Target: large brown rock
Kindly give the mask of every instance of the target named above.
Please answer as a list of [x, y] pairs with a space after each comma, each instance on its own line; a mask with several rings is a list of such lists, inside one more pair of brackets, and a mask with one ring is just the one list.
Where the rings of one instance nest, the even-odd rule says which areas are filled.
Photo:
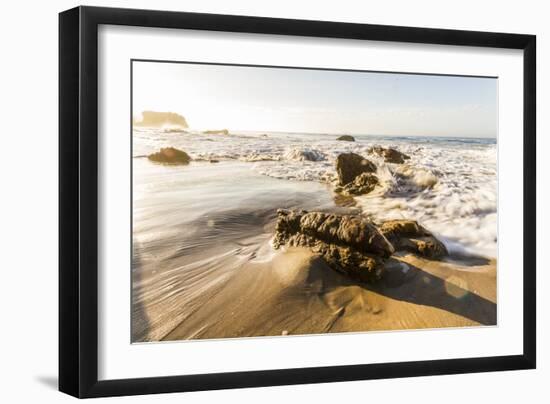
[[365, 282], [370, 282], [381, 278], [384, 270], [384, 260], [394, 252], [393, 246], [378, 230], [370, 221], [358, 215], [339, 215], [320, 212], [294, 211], [279, 209], [275, 236], [272, 243], [276, 249], [285, 246], [310, 248], [314, 252], [321, 255], [331, 268]]
[[375, 154], [381, 157], [383, 157], [385, 162], [397, 164], [402, 164], [411, 157], [407, 155], [392, 148], [384, 148], [380, 146], [374, 146], [368, 149], [368, 154]]
[[185, 152], [172, 147], [165, 148], [161, 148], [159, 152], [148, 155], [148, 159], [154, 162], [160, 163], [177, 165], [188, 164], [191, 160], [190, 156]]
[[376, 165], [370, 161], [355, 153], [343, 153], [338, 156], [336, 160], [336, 169], [338, 176], [340, 185], [345, 185], [355, 180], [356, 177], [363, 173], [371, 173], [376, 172]]
[[447, 255], [448, 252], [444, 244], [439, 240], [430, 232], [415, 221], [409, 220], [392, 220], [382, 223], [378, 228], [380, 231], [392, 244], [397, 251], [404, 250], [432, 259], [439, 259]]

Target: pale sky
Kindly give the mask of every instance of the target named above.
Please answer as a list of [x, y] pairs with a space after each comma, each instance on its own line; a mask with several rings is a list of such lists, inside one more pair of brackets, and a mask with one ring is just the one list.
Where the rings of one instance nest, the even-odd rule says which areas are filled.
[[148, 110], [179, 113], [184, 116], [192, 129], [222, 129], [237, 130], [390, 135], [480, 137], [497, 137], [497, 78], [482, 78], [315, 70], [232, 66], [220, 66], [178, 63], [139, 62], [133, 61], [133, 116], [138, 117], [141, 111]]

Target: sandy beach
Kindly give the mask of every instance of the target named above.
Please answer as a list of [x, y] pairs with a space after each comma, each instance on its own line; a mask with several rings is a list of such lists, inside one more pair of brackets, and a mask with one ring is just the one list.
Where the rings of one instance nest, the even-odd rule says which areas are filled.
[[226, 284], [214, 294], [203, 295], [196, 303], [198, 308], [188, 320], [184, 320], [161, 339], [165, 340], [255, 336], [313, 334], [335, 332], [349, 332], [491, 325], [496, 324], [495, 261], [479, 265], [435, 263], [406, 256], [401, 259], [409, 265], [409, 272], [391, 271], [381, 284], [373, 286], [358, 284], [333, 271], [320, 259], [303, 250], [295, 250], [277, 256], [270, 264], [252, 264], [242, 267], [242, 273], [228, 280]]

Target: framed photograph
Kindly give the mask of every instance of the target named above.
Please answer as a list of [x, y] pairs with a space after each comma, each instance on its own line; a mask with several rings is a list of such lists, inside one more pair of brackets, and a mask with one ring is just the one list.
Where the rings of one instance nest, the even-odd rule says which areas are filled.
[[175, 12], [79, 7], [59, 14], [60, 256], [59, 389], [78, 398], [418, 376], [536, 368], [535, 162], [536, 38], [532, 35], [480, 32]]

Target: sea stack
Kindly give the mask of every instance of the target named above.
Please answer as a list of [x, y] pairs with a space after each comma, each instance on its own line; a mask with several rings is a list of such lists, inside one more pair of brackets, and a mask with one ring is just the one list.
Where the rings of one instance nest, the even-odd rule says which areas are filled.
[[142, 111], [141, 115], [142, 119], [133, 121], [133, 126], [144, 127], [148, 127], [157, 128], [166, 127], [189, 128], [186, 119], [182, 116], [176, 113], [172, 112]]

